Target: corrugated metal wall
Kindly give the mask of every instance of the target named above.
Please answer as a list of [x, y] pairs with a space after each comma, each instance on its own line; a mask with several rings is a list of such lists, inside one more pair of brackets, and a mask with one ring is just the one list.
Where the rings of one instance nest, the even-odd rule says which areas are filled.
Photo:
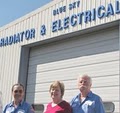
[[[78, 0], [56, 0], [58, 1], [54, 1], [37, 10], [32, 12], [21, 18], [5, 26], [0, 28], [0, 38], [4, 38], [8, 36], [13, 35], [19, 32], [21, 32], [28, 29], [35, 28], [36, 30], [36, 35], [34, 39], [28, 40], [23, 40], [23, 42], [18, 43], [2, 47], [0, 47], [0, 90], [2, 91], [3, 97], [3, 105], [7, 103], [7, 102], [11, 100], [11, 86], [18, 81], [19, 71], [20, 59], [21, 51], [21, 47], [24, 45], [30, 44], [31, 43], [40, 41], [44, 40], [58, 36], [65, 34], [92, 27], [107, 23], [117, 20], [119, 20], [120, 18], [119, 14], [105, 18], [101, 19], [95, 19], [97, 20], [86, 24], [84, 23], [80, 25], [74, 26], [76, 27], [71, 27], [68, 29], [63, 30], [53, 33], [51, 30], [51, 23], [56, 20], [61, 19], [62, 19], [67, 16], [72, 16], [70, 15], [78, 13], [82, 11], [90, 10], [101, 5], [107, 6], [108, 3], [112, 3], [113, 5], [115, 4], [115, 0], [81, 0], [80, 7], [73, 10], [66, 10], [66, 12], [64, 13], [62, 13], [56, 16], [53, 16], [52, 13], [53, 10], [58, 8], [61, 6], [68, 6], [69, 4], [74, 2]], [[42, 36], [40, 34], [40, 26], [42, 25], [45, 24], [47, 29], [46, 35]]]
[[13, 46], [9, 47], [0, 48], [0, 89], [2, 92], [2, 96], [3, 106], [7, 101], [8, 103], [11, 99], [11, 89], [12, 85], [18, 81], [19, 68], [20, 58], [20, 47], [15, 46], [17, 45], [11, 45]]
[[[70, 26], [69, 29], [60, 30], [60, 31], [53, 33], [51, 29], [51, 25], [53, 21], [60, 19], [63, 20], [65, 17], [70, 16], [74, 14], [79, 14], [77, 13], [84, 12], [90, 10], [94, 9], [92, 8], [97, 8], [101, 5], [106, 6], [106, 10], [107, 8], [107, 6], [110, 2], [113, 6], [114, 9], [115, 7], [115, 2], [116, 0], [80, 0], [80, 1], [80, 6], [77, 8], [72, 9], [74, 10], [68, 10], [68, 6], [73, 3], [79, 1], [79, 0], [56, 0], [58, 1], [54, 1], [43, 7], [25, 16], [24, 17], [17, 20], [12, 23], [9, 24], [0, 29], [1, 33], [0, 32], [0, 37], [3, 37], [8, 36], [17, 32], [18, 30], [19, 32], [25, 30], [32, 28], [35, 28], [37, 33], [35, 39], [28, 41], [24, 40], [23, 43], [20, 44], [23, 45], [34, 42], [38, 41], [43, 40], [64, 34], [76, 31], [81, 30], [92, 27], [106, 23], [114, 21], [120, 19], [120, 15], [118, 14], [104, 18], [100, 19], [98, 18], [97, 17], [95, 21], [89, 22], [87, 24], [84, 22], [81, 24], [74, 27]], [[57, 9], [63, 6], [66, 6], [67, 8], [66, 12], [61, 13], [58, 15], [53, 16], [53, 10]], [[40, 34], [40, 28], [42, 24], [46, 25], [46, 29], [47, 29], [46, 35], [42, 36]], [[10, 32], [11, 28], [13, 31], [14, 32]], [[4, 32], [4, 35], [3, 33]]]
[[77, 82], [76, 80], [78, 76], [78, 74], [82, 74], [86, 73], [93, 77], [93, 83], [92, 90], [96, 93], [100, 95], [102, 97], [103, 101], [110, 101], [114, 103], [115, 105], [115, 113], [119, 113], [119, 42], [119, 38], [118, 27], [110, 29], [105, 29], [101, 31], [85, 35], [83, 35], [69, 39], [52, 43], [31, 48], [30, 56], [29, 61], [28, 77], [27, 86], [27, 91], [26, 100], [31, 103], [40, 103], [45, 105], [49, 102], [51, 101], [49, 93], [49, 87], [51, 83], [55, 80], [60, 80], [64, 82], [66, 87], [64, 99], [68, 101], [70, 101], [72, 98], [74, 96], [79, 92], [77, 88]]

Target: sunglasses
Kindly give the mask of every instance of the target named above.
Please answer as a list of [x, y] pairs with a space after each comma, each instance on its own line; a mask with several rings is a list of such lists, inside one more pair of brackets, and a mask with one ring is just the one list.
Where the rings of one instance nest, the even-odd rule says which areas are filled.
[[15, 90], [14, 93], [22, 93], [24, 91], [22, 90]]

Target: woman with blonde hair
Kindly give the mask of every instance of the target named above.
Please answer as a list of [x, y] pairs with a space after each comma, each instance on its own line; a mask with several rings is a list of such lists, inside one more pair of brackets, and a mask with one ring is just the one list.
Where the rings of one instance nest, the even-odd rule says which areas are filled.
[[51, 96], [52, 102], [48, 103], [47, 107], [44, 113], [72, 113], [71, 107], [70, 107], [69, 103], [62, 99], [64, 94], [64, 89], [65, 91], [64, 84], [62, 82], [58, 81], [54, 81], [50, 86], [50, 87], [49, 91]]

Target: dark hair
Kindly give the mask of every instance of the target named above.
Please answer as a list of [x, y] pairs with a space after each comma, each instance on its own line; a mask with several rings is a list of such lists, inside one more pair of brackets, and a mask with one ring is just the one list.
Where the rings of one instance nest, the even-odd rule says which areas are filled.
[[12, 92], [14, 88], [16, 86], [21, 86], [23, 89], [24, 91], [24, 87], [21, 83], [17, 83], [13, 85], [12, 88]]

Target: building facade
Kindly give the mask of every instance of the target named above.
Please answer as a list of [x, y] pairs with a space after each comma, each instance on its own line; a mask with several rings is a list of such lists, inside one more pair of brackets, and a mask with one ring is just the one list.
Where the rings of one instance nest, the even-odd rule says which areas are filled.
[[87, 74], [91, 76], [93, 80], [92, 91], [93, 91], [101, 96], [104, 102], [112, 102], [115, 107], [114, 113], [120, 113], [120, 48], [120, 0], [55, 0], [44, 6], [22, 17], [11, 23], [0, 28], [0, 90], [2, 93], [2, 102], [4, 106], [7, 103], [12, 100], [11, 92], [11, 88], [14, 83], [20, 82], [24, 84], [26, 91], [25, 100], [31, 103], [40, 104], [46, 105], [50, 100], [49, 89], [50, 84], [55, 80], [60, 80], [64, 82], [65, 86], [65, 92], [64, 99], [69, 101], [79, 92], [77, 88], [76, 81], [79, 74]]

